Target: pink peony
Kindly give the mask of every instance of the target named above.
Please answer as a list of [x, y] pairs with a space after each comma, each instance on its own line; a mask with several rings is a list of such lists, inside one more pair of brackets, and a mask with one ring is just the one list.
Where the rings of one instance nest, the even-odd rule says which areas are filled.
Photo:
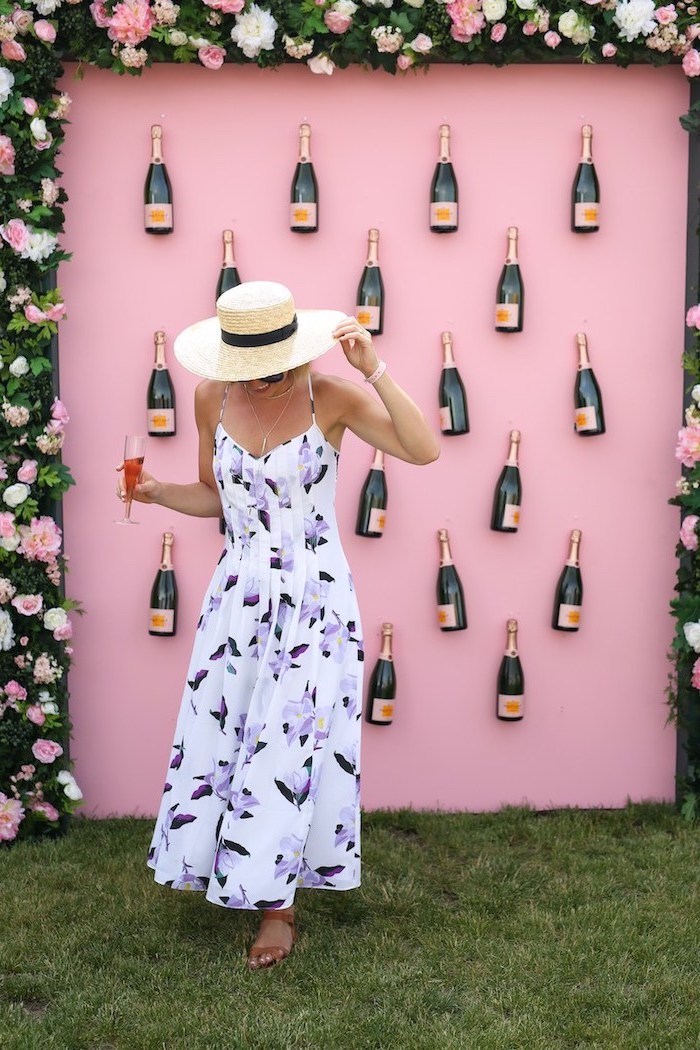
[[0, 52], [6, 61], [17, 61], [21, 62], [26, 60], [26, 53], [22, 44], [16, 40], [4, 40], [0, 46]]
[[313, 56], [307, 60], [307, 65], [311, 72], [315, 74], [321, 74], [332, 75], [335, 69], [335, 64], [326, 53]]
[[0, 840], [8, 841], [16, 838], [19, 826], [24, 816], [25, 812], [24, 808], [19, 800], [12, 798], [8, 798], [4, 793], [0, 792]]
[[198, 57], [200, 61], [205, 68], [216, 70], [220, 68], [223, 64], [225, 59], [225, 49], [214, 45], [210, 45], [198, 49]]
[[15, 515], [9, 511], [4, 512], [0, 512], [0, 538], [11, 538], [15, 533], [16, 528], [15, 523]]
[[537, 31], [537, 24], [531, 21], [526, 21], [523, 26], [523, 34], [529, 36], [534, 35]]
[[50, 22], [44, 19], [40, 19], [34, 23], [36, 34], [39, 39], [47, 43], [53, 43], [56, 38], [56, 29]]
[[0, 227], [0, 234], [15, 252], [21, 252], [25, 250], [28, 245], [30, 236], [28, 228], [21, 219], [12, 219], [5, 225]]
[[241, 12], [245, 4], [245, 0], [204, 0], [204, 3], [211, 8], [218, 10], [225, 14], [235, 14]]
[[700, 458], [700, 426], [687, 426], [678, 431], [678, 441], [675, 453], [676, 458], [680, 460], [685, 467], [692, 467]]
[[15, 175], [15, 151], [13, 143], [9, 136], [5, 135], [0, 135], [0, 174], [5, 175]]
[[673, 5], [670, 4], [663, 7], [657, 8], [654, 13], [654, 16], [661, 25], [667, 25], [678, 19], [677, 13]]
[[55, 821], [59, 819], [59, 811], [50, 803], [46, 801], [40, 801], [30, 805], [30, 809], [34, 812], [39, 813], [45, 816], [48, 821]]
[[499, 22], [492, 26], [490, 34], [490, 39], [495, 42], [500, 42], [503, 38], [505, 36], [507, 27], [505, 23]]
[[94, 2], [89, 5], [90, 12], [97, 27], [102, 28], [107, 28], [110, 24], [110, 19], [103, 0], [94, 0]]
[[23, 10], [16, 5], [11, 16], [13, 24], [14, 24], [18, 32], [25, 34], [29, 29], [33, 21], [33, 12]]
[[110, 21], [107, 36], [112, 40], [126, 45], [135, 46], [147, 38], [155, 23], [155, 18], [152, 9], [146, 0], [124, 0], [115, 5]]
[[46, 720], [46, 716], [44, 713], [40, 704], [31, 704], [26, 710], [26, 716], [31, 722], [37, 725], [43, 725]]
[[426, 54], [430, 52], [433, 46], [433, 43], [431, 37], [424, 33], [420, 33], [410, 42], [410, 46], [413, 51], [420, 54]]
[[33, 116], [35, 115], [38, 109], [38, 105], [35, 99], [30, 97], [26, 97], [22, 99], [24, 112], [28, 115]]
[[561, 38], [559, 34], [552, 30], [551, 30], [544, 34], [544, 40], [547, 46], [553, 49], [557, 47], [561, 43]]
[[683, 520], [680, 530], [680, 540], [685, 548], [689, 550], [697, 550], [698, 546], [698, 537], [696, 531], [696, 526], [700, 518], [696, 515], [687, 515]]
[[342, 34], [348, 30], [352, 23], [352, 17], [331, 9], [324, 13], [324, 22], [330, 31], [337, 34]]
[[485, 24], [485, 17], [480, 9], [481, 0], [452, 0], [445, 6], [452, 23], [450, 31], [452, 38], [459, 42], [469, 42], [475, 34], [481, 31]]
[[17, 473], [17, 480], [31, 485], [36, 479], [37, 475], [37, 461], [30, 459], [24, 459], [22, 464]]
[[24, 309], [24, 314], [27, 320], [33, 323], [41, 323], [48, 319], [45, 312], [32, 303], [28, 303]]
[[48, 764], [54, 762], [56, 758], [63, 754], [63, 749], [61, 745], [54, 741], [44, 738], [40, 738], [35, 740], [32, 746], [32, 752], [35, 758], [41, 763]]
[[19, 612], [24, 615], [33, 615], [39, 612], [43, 606], [43, 597], [39, 594], [20, 594], [11, 599], [11, 604]]
[[65, 303], [60, 302], [50, 305], [45, 312], [45, 316], [51, 321], [58, 322], [65, 316]]
[[690, 307], [686, 315], [686, 325], [689, 327], [694, 327], [700, 328], [700, 304]]
[[601, 50], [602, 56], [605, 58], [613, 57], [617, 51], [617, 46], [612, 43], [605, 43]]
[[403, 70], [407, 69], [414, 64], [414, 59], [412, 55], [406, 54], [400, 54], [397, 59], [397, 65], [399, 69]]
[[700, 657], [695, 662], [692, 669], [691, 684], [695, 689], [700, 689]]
[[27, 697], [27, 691], [22, 685], [15, 680], [9, 680], [4, 687], [4, 694], [15, 700], [25, 700]]
[[700, 73], [700, 53], [694, 48], [692, 48], [686, 52], [682, 60], [682, 67], [685, 74], [690, 77], [698, 76]]
[[40, 140], [34, 139], [32, 143], [35, 149], [42, 151], [47, 149], [51, 147], [53, 140], [53, 136], [48, 132], [46, 138]]
[[53, 632], [54, 639], [60, 641], [70, 639], [73, 633], [73, 629], [71, 621], [67, 619], [66, 623], [56, 628]]
[[66, 407], [62, 401], [56, 397], [55, 397], [52, 404], [51, 411], [51, 417], [56, 420], [58, 420], [65, 425], [69, 422], [70, 418], [67, 411]]

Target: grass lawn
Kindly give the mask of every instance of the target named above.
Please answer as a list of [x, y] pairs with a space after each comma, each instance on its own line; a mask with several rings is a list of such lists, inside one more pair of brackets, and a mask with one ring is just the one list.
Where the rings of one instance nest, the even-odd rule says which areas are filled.
[[247, 973], [243, 961], [257, 924], [255, 913], [230, 910], [206, 902], [202, 893], [177, 891], [155, 884], [144, 860], [154, 821], [131, 818], [98, 821], [75, 818], [67, 837], [42, 843], [20, 843], [0, 850], [0, 1047], [4, 1050], [389, 1050], [569, 1050], [588, 1048], [692, 1050], [700, 1045], [700, 828], [685, 823], [670, 804], [637, 803], [620, 810], [555, 810], [538, 813], [518, 806], [487, 814], [378, 811], [363, 814], [363, 887], [349, 892], [301, 890], [296, 897], [300, 938], [290, 958], [271, 971]]

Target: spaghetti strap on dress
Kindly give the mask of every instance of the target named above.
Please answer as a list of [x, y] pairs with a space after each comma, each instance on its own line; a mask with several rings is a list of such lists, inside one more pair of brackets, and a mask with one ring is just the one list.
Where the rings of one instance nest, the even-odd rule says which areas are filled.
[[334, 507], [339, 454], [327, 440], [316, 422], [312, 381], [309, 373], [311, 426], [257, 458], [235, 441], [222, 425], [229, 384], [224, 393], [214, 441], [213, 465], [226, 526], [225, 545], [201, 605], [160, 806], [146, 860], [157, 882], [173, 888], [204, 891], [207, 901], [230, 908], [257, 909], [291, 906], [298, 887], [346, 890], [360, 885], [360, 734], [364, 652], [360, 618], [352, 576], [340, 541]]

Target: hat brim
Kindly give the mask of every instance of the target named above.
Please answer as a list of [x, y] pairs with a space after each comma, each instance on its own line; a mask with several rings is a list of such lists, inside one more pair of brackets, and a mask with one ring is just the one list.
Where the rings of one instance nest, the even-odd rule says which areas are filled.
[[241, 347], [229, 346], [221, 340], [219, 320], [217, 315], [192, 324], [177, 335], [173, 345], [174, 356], [186, 369], [205, 378], [224, 381], [246, 381], [286, 371], [318, 358], [335, 344], [332, 334], [338, 323], [348, 316], [337, 310], [300, 309], [296, 311], [298, 326], [296, 332], [287, 339], [277, 343], [254, 347]]

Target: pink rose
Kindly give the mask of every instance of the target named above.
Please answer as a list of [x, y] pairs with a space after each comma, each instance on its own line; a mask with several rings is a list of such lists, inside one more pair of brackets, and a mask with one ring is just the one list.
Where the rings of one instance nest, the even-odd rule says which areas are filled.
[[700, 304], [690, 307], [686, 315], [686, 325], [690, 327], [696, 326], [694, 327], [700, 328]]
[[311, 57], [307, 61], [307, 65], [311, 72], [318, 74], [323, 74], [332, 75], [335, 68], [335, 64], [326, 53]]
[[559, 34], [552, 30], [551, 30], [544, 34], [544, 40], [547, 46], [553, 49], [557, 47], [561, 43], [561, 38]]
[[692, 672], [691, 681], [691, 685], [696, 689], [700, 689], [700, 658], [698, 658], [693, 665]]
[[682, 60], [682, 67], [685, 74], [689, 77], [693, 77], [700, 74], [700, 53], [694, 48], [692, 48], [686, 52]]
[[65, 311], [65, 303], [60, 302], [52, 305], [46, 308], [45, 315], [47, 319], [56, 322], [60, 321], [64, 317]]
[[334, 33], [339, 34], [345, 33], [352, 23], [351, 16], [343, 14], [332, 9], [325, 12], [323, 17], [326, 25], [329, 30]]
[[64, 425], [68, 423], [70, 419], [65, 405], [59, 398], [55, 397], [52, 404], [51, 413], [51, 417], [55, 420], [59, 421]]
[[537, 24], [531, 21], [526, 21], [523, 26], [523, 34], [529, 36], [534, 35], [537, 31]]
[[70, 639], [73, 633], [73, 627], [71, 621], [67, 619], [66, 623], [56, 628], [53, 632], [54, 639], [60, 641]]
[[8, 61], [25, 61], [26, 57], [26, 53], [21, 43], [15, 39], [2, 41], [0, 48], [1, 53], [3, 58]]
[[687, 515], [683, 520], [680, 530], [680, 540], [685, 548], [689, 550], [698, 550], [698, 537], [696, 531], [697, 524], [700, 519], [697, 515]]
[[210, 45], [198, 49], [198, 58], [205, 68], [217, 70], [222, 67], [225, 57], [225, 49], [214, 45]]
[[41, 801], [29, 806], [33, 812], [42, 814], [50, 821], [55, 821], [59, 819], [59, 811], [50, 803], [46, 801]]
[[35, 99], [30, 97], [22, 98], [23, 108], [25, 113], [31, 116], [35, 115], [38, 109], [38, 105]]
[[32, 143], [35, 149], [42, 151], [48, 149], [52, 144], [53, 138], [51, 133], [47, 133], [46, 139], [38, 140], [34, 139]]
[[694, 23], [685, 28], [684, 33], [688, 41], [691, 41], [697, 38], [700, 34], [700, 24]]
[[39, 612], [43, 606], [43, 598], [41, 594], [34, 595], [28, 594], [26, 595], [18, 595], [11, 600], [11, 604], [23, 615], [33, 615]]
[[25, 459], [22, 464], [17, 473], [17, 480], [31, 485], [36, 479], [37, 475], [37, 460]]
[[687, 426], [678, 431], [678, 441], [675, 453], [676, 458], [680, 460], [685, 467], [692, 467], [700, 458], [700, 427], [696, 426]]
[[24, 635], [22, 635], [19, 640], [20, 645], [26, 646], [28, 644], [29, 640], [28, 636]]
[[426, 54], [430, 52], [433, 46], [433, 43], [431, 37], [424, 33], [419, 33], [410, 44], [411, 49], [415, 52], [421, 54]]
[[24, 222], [20, 219], [12, 219], [5, 225], [0, 227], [0, 234], [15, 252], [19, 253], [25, 250], [29, 242], [29, 231]]
[[11, 680], [6, 683], [4, 690], [5, 694], [15, 700], [25, 700], [27, 697], [27, 690], [15, 680]]
[[502, 23], [497, 23], [492, 26], [490, 34], [490, 39], [495, 42], [500, 42], [505, 35], [507, 27], [506, 24], [501, 22]]
[[403, 53], [398, 56], [397, 61], [397, 65], [399, 69], [403, 70], [407, 69], [414, 64], [414, 60], [413, 56], [408, 54]]
[[612, 57], [616, 54], [617, 50], [617, 46], [611, 43], [605, 43], [601, 50], [603, 57], [607, 58]]
[[18, 32], [25, 34], [29, 29], [33, 21], [33, 12], [23, 10], [18, 7], [14, 7], [11, 18], [14, 25]]
[[674, 6], [670, 4], [663, 7], [657, 8], [654, 13], [654, 16], [661, 25], [667, 25], [676, 20], [678, 17]]
[[459, 42], [469, 42], [475, 34], [481, 31], [485, 24], [485, 17], [480, 8], [481, 0], [451, 0], [445, 8], [452, 22], [450, 31], [452, 38]]
[[24, 808], [18, 799], [10, 798], [0, 791], [0, 840], [8, 841], [16, 838], [19, 826], [24, 816], [25, 812]]
[[37, 725], [43, 725], [46, 720], [46, 716], [44, 713], [40, 704], [31, 704], [26, 710], [26, 716], [31, 722]]
[[152, 9], [146, 0], [124, 0], [115, 5], [109, 24], [107, 36], [112, 40], [124, 45], [136, 46], [146, 39], [155, 23], [155, 16]]
[[63, 754], [63, 749], [61, 745], [54, 741], [44, 738], [40, 738], [35, 740], [32, 746], [32, 752], [35, 758], [41, 763], [48, 764], [54, 762], [56, 758]]
[[37, 37], [44, 42], [49, 43], [53, 43], [56, 38], [56, 29], [50, 22], [44, 19], [41, 19], [35, 22], [35, 29]]
[[105, 7], [103, 0], [94, 0], [94, 2], [89, 5], [89, 9], [96, 26], [100, 28], [107, 28], [110, 24], [109, 15]]
[[13, 513], [9, 511], [0, 513], [0, 538], [9, 538], [14, 536], [16, 528], [15, 523], [15, 517]]
[[206, 5], [223, 13], [228, 14], [235, 14], [240, 12], [244, 8], [245, 0], [203, 0]]
[[5, 135], [0, 135], [0, 174], [5, 175], [15, 175], [15, 169], [14, 164], [15, 160], [15, 151], [13, 143], [9, 136]]
[[46, 313], [34, 304], [30, 303], [25, 306], [24, 313], [26, 319], [32, 323], [40, 323], [48, 319]]

